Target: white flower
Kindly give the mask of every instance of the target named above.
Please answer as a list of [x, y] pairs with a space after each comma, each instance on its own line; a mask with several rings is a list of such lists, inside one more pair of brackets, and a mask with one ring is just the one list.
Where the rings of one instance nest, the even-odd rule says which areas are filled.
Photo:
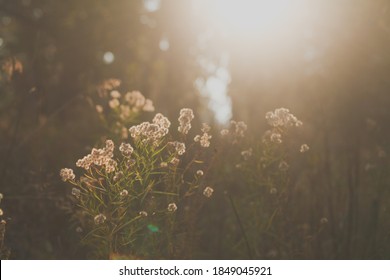
[[208, 147], [210, 146], [210, 142], [209, 140], [213, 137], [210, 135], [207, 134], [209, 133], [204, 133], [201, 137], [200, 141], [200, 145], [203, 147]]
[[124, 177], [124, 173], [121, 171], [117, 172], [116, 172], [113, 178], [114, 181], [116, 182], [120, 180]]
[[183, 134], [188, 134], [188, 133], [191, 128], [191, 122], [194, 118], [194, 115], [192, 109], [187, 108], [183, 108], [182, 110], [181, 108], [180, 114], [178, 120], [179, 120], [179, 124], [178, 131], [182, 133]]
[[72, 188], [72, 195], [73, 195], [77, 198], [79, 198], [81, 194], [81, 191], [80, 190], [76, 188]]
[[287, 171], [289, 168], [289, 166], [287, 162], [283, 161], [281, 161], [279, 165], [279, 169], [282, 171]]
[[281, 134], [276, 132], [272, 132], [270, 136], [270, 138], [271, 142], [279, 144], [282, 143]]
[[118, 99], [111, 99], [108, 104], [109, 104], [109, 107], [113, 109], [117, 108], [118, 106], [119, 108], [120, 103]]
[[184, 143], [176, 141], [172, 142], [169, 142], [169, 144], [173, 146], [178, 154], [179, 155], [183, 155], [185, 152], [186, 148]]
[[104, 112], [103, 111], [103, 107], [100, 105], [96, 105], [95, 107], [97, 112], [100, 113]]
[[168, 165], [168, 163], [166, 162], [161, 162], [160, 165], [161, 168], [166, 168]]
[[126, 93], [125, 98], [128, 104], [132, 106], [134, 111], [138, 111], [142, 109], [145, 105], [146, 100], [144, 96], [138, 91], [134, 91]]
[[196, 173], [196, 175], [200, 177], [204, 175], [204, 172], [201, 170], [197, 170]]
[[210, 130], [211, 129], [209, 125], [205, 123], [204, 124], [203, 122], [201, 131], [204, 133], [208, 133]]
[[94, 217], [94, 221], [96, 225], [103, 224], [105, 222], [106, 218], [106, 216], [102, 214], [99, 214]]
[[225, 136], [229, 134], [229, 130], [227, 129], [222, 129], [220, 133], [221, 133], [222, 136]]
[[264, 133], [263, 140], [264, 143], [268, 143], [270, 142], [278, 144], [282, 143], [282, 134], [276, 129], [271, 129], [273, 130], [268, 130]]
[[70, 180], [74, 180], [75, 178], [75, 176], [72, 169], [66, 168], [64, 168], [60, 170], [60, 175], [62, 179], [64, 182]]
[[297, 127], [302, 125], [302, 122], [297, 119], [294, 115], [290, 113], [288, 109], [284, 108], [279, 108], [272, 112], [267, 112], [265, 117], [269, 124], [270, 125], [274, 127], [282, 127], [297, 126]]
[[237, 137], [239, 137], [243, 138], [244, 136], [244, 134], [247, 129], [247, 125], [242, 121], [234, 122], [236, 121], [231, 121], [231, 124], [235, 125], [235, 133]]
[[121, 82], [120, 80], [116, 79], [108, 79], [104, 81], [103, 82], [100, 86], [103, 90], [111, 90], [120, 86]]
[[179, 155], [183, 155], [185, 152], [185, 144], [183, 143], [178, 143], [178, 146], [177, 144], [176, 149]]
[[117, 162], [116, 161], [112, 159], [108, 159], [108, 160], [105, 164], [105, 171], [108, 173], [110, 173], [114, 172], [117, 166]]
[[203, 192], [203, 195], [207, 197], [208, 198], [210, 198], [212, 195], [214, 191], [213, 188], [209, 187], [206, 187]]
[[277, 194], [278, 190], [274, 187], [270, 189], [270, 194]]
[[253, 151], [252, 148], [247, 149], [249, 150], [245, 150], [241, 152], [242, 157], [243, 155], [244, 160], [248, 160], [252, 155]]
[[225, 128], [226, 129], [222, 129], [220, 133], [222, 137], [228, 137], [231, 139], [231, 143], [233, 144], [237, 144], [240, 140], [242, 138], [244, 138], [245, 134], [246, 129], [247, 131], [247, 126], [243, 121], [239, 121], [231, 120], [229, 129]]
[[300, 151], [302, 153], [304, 153], [308, 151], [309, 150], [309, 146], [307, 144], [303, 144], [302, 146], [301, 144]]
[[119, 99], [121, 96], [121, 94], [116, 90], [114, 90], [110, 92], [111, 97], [115, 99]]
[[174, 203], [170, 203], [167, 208], [168, 211], [171, 212], [175, 212], [177, 209], [177, 205]]
[[165, 130], [164, 133], [164, 135], [168, 133], [168, 130], [171, 124], [169, 120], [163, 115], [161, 113], [157, 113], [153, 119], [153, 121], [152, 122], [160, 127], [160, 129]]
[[178, 158], [174, 157], [173, 159], [172, 157], [172, 161], [171, 159], [170, 164], [175, 165], [173, 166], [177, 166], [179, 164], [180, 160]]
[[145, 211], [141, 211], [140, 210], [139, 215], [143, 217], [147, 217], [148, 215], [149, 214]]
[[130, 116], [132, 112], [129, 106], [127, 105], [120, 105], [120, 113], [119, 117], [123, 120], [126, 120]]
[[148, 112], [152, 112], [156, 109], [155, 108], [152, 101], [150, 99], [146, 99], [145, 102], [145, 104], [142, 109], [144, 110], [142, 111]]
[[194, 138], [194, 142], [200, 142], [200, 145], [203, 147], [208, 147], [210, 146], [210, 142], [209, 140], [213, 137], [207, 133], [210, 129], [210, 128], [207, 124], [203, 124], [203, 128], [202, 129], [203, 135], [196, 135]]
[[156, 146], [157, 146], [162, 138], [169, 133], [170, 121], [160, 113], [157, 113], [153, 119], [153, 123], [144, 122], [137, 126], [133, 126], [129, 129], [131, 137], [142, 141], [142, 143], [151, 143]]
[[81, 159], [80, 159], [76, 162], [76, 166], [83, 168], [87, 170], [89, 169], [91, 165], [102, 166], [104, 167], [107, 173], [110, 173], [114, 171], [117, 165], [116, 161], [112, 159], [113, 155], [114, 148], [115, 146], [112, 140], [106, 140], [106, 147], [101, 149], [97, 149], [93, 148], [90, 154]]
[[0, 216], [3, 216], [3, 211], [0, 207]]
[[124, 157], [130, 157], [134, 150], [132, 146], [128, 143], [121, 143], [120, 148], [119, 146], [119, 151], [121, 152]]
[[128, 191], [125, 189], [124, 189], [120, 192], [120, 196], [123, 197], [127, 196], [128, 195]]

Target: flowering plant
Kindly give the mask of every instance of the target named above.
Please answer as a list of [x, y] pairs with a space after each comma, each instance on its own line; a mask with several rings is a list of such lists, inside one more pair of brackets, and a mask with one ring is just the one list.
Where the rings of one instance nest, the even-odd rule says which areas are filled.
[[[201, 150], [210, 146], [209, 126], [204, 125], [202, 130], [203, 134], [199, 139], [186, 141], [194, 116], [191, 109], [186, 108], [181, 110], [179, 118], [178, 136], [180, 141], [174, 139], [173, 134], [169, 131], [171, 123], [166, 117], [159, 113], [155, 115], [152, 122], [144, 122], [129, 128], [130, 141], [122, 142], [117, 151], [113, 140], [106, 140], [105, 147], [99, 149], [93, 148], [91, 153], [76, 162], [77, 167], [84, 169], [84, 173], [77, 179], [72, 169], [64, 168], [59, 172], [63, 181], [67, 181], [74, 185], [72, 193], [78, 204], [77, 217], [80, 223], [79, 231], [87, 231], [83, 240], [95, 247], [98, 258], [115, 254], [125, 254], [129, 257], [134, 255], [145, 257], [177, 257], [181, 254], [179, 246], [172, 241], [180, 231], [194, 221], [188, 218], [196, 212], [206, 199], [211, 197], [213, 193], [213, 188], [206, 185], [202, 169], [203, 163]], [[181, 238], [185, 238], [181, 231]]]
[[[289, 157], [283, 144], [288, 131], [293, 127], [299, 127], [303, 124], [285, 108], [280, 108], [266, 114], [266, 119], [271, 129], [265, 132], [262, 140], [249, 143], [244, 138], [247, 127], [243, 121], [230, 121], [230, 127], [222, 129], [219, 137], [213, 138], [210, 125], [203, 123], [199, 133], [194, 136], [189, 136], [195, 116], [192, 109], [184, 108], [180, 110], [177, 129], [172, 129], [172, 122], [162, 114], [157, 112], [151, 122], [135, 124], [137, 115], [142, 111], [153, 111], [154, 107], [151, 101], [138, 92], [131, 92], [123, 95], [114, 89], [118, 84], [113, 81], [101, 89], [109, 99], [104, 109], [102, 105], [95, 106], [101, 117], [110, 129], [110, 133], [116, 141], [106, 138], [104, 148], [93, 148], [91, 152], [76, 162], [76, 166], [84, 171], [77, 177], [71, 168], [63, 168], [60, 172], [61, 180], [69, 182], [73, 185], [72, 194], [77, 204], [74, 217], [78, 225], [77, 230], [83, 237], [83, 242], [94, 248], [95, 258], [189, 258], [194, 254], [198, 233], [196, 228], [199, 217], [208, 218], [201, 215], [202, 208], [207, 200], [213, 197], [215, 187], [219, 184], [217, 191], [228, 196], [235, 215], [224, 220], [232, 233], [238, 226], [247, 246], [249, 256], [260, 247], [259, 231], [271, 233], [273, 228], [283, 228], [283, 224], [276, 220], [285, 210], [285, 206], [289, 196], [288, 185]], [[298, 150], [302, 153], [309, 151], [309, 146], [303, 143]], [[235, 164], [235, 171], [229, 166]]]

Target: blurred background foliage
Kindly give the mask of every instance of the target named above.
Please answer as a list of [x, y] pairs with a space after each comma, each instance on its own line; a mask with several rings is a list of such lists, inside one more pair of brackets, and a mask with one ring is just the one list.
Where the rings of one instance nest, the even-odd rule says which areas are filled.
[[[244, 22], [240, 7], [251, 6], [250, 1], [238, 1], [233, 12], [227, 13], [229, 4], [222, 1], [160, 0], [120, 0], [114, 1], [92, 0], [0, 0], [0, 59], [3, 65], [0, 80], [0, 192], [4, 194], [2, 207], [7, 224], [5, 244], [11, 249], [11, 259], [62, 259], [85, 258], [85, 252], [79, 248], [79, 236], [69, 222], [67, 193], [59, 179], [58, 170], [86, 154], [104, 133], [95, 110], [89, 101], [103, 81], [110, 78], [120, 78], [122, 90], [139, 90], [154, 102], [157, 111], [174, 120], [181, 107], [194, 108], [198, 122], [207, 121], [221, 128], [232, 116], [247, 123], [251, 139], [260, 138], [265, 129], [264, 113], [278, 107], [288, 107], [304, 124], [304, 134], [298, 137], [311, 147], [307, 161], [301, 160], [292, 171], [289, 184], [296, 192], [290, 211], [294, 221], [308, 231], [325, 216], [330, 222], [320, 237], [304, 235], [314, 243], [311, 250], [295, 255], [260, 255], [264, 258], [354, 258], [373, 259], [390, 257], [389, 171], [390, 71], [390, 4], [387, 0], [289, 1], [268, 12], [266, 5], [246, 16], [265, 20], [259, 25], [239, 27], [230, 22]], [[238, 255], [219, 239], [224, 230], [203, 235], [200, 258], [246, 258], [246, 254]], [[225, 215], [232, 215], [227, 202], [217, 198], [218, 205], [210, 206], [210, 211], [226, 207]], [[238, 182], [244, 180], [236, 170], [230, 174]]]

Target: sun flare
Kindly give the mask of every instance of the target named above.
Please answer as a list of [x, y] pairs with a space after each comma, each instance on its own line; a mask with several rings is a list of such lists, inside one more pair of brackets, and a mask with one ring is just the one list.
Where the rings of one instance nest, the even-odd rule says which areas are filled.
[[235, 33], [235, 36], [240, 35], [250, 35], [254, 32], [266, 34], [266, 33], [270, 33], [274, 34], [281, 31], [291, 32], [304, 14], [304, 10], [302, 5], [297, 5], [303, 1], [275, 0], [244, 0], [240, 1], [234, 0], [216, 0], [212, 1], [208, 1], [203, 3], [209, 11], [209, 15], [216, 24], [218, 26], [231, 33]]

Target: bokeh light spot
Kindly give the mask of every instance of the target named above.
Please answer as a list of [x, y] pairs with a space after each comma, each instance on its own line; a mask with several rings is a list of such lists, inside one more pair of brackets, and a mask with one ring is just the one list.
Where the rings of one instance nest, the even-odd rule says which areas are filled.
[[169, 40], [166, 38], [164, 38], [160, 40], [159, 44], [159, 48], [163, 51], [167, 51], [169, 49], [170, 45]]
[[159, 228], [156, 226], [152, 224], [148, 224], [150, 225], [147, 225], [147, 228], [153, 233], [155, 233], [159, 231]]
[[103, 56], [103, 59], [104, 63], [109, 64], [113, 63], [115, 59], [115, 57], [113, 53], [111, 52], [105, 52]]
[[161, 1], [159, 0], [143, 0], [145, 9], [149, 12], [155, 12], [160, 9], [161, 3]]

